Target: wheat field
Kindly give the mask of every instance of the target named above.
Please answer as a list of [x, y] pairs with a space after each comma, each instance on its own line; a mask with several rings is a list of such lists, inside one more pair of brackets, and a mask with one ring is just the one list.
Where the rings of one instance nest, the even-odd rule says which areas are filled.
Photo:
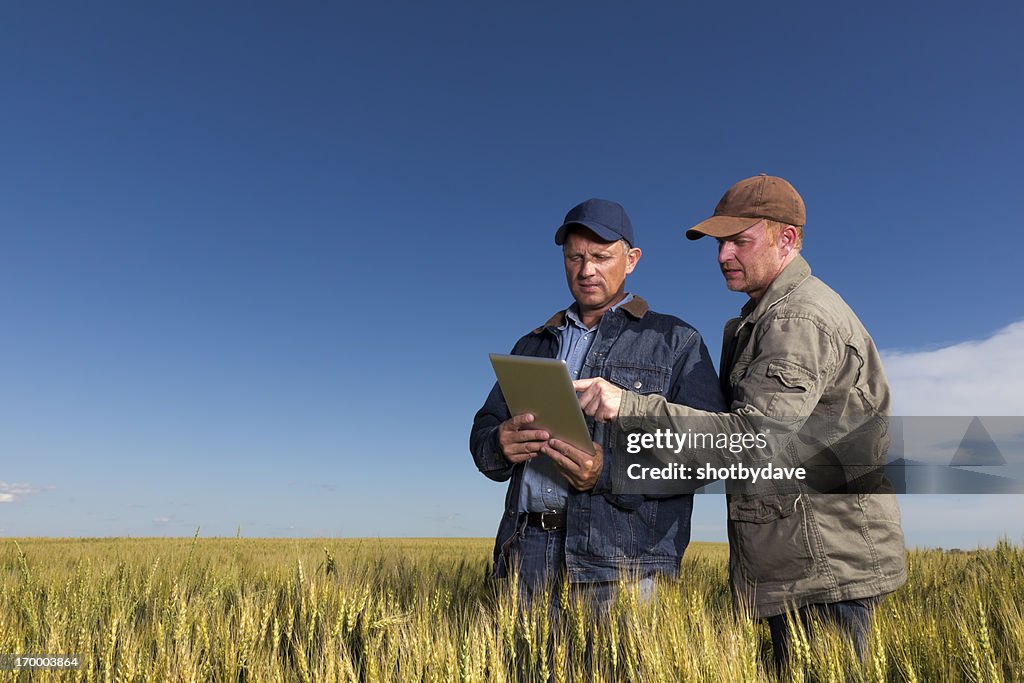
[[[81, 665], [76, 671], [0, 671], [0, 680], [27, 681], [612, 681], [775, 681], [766, 627], [735, 612], [727, 586], [727, 547], [722, 544], [691, 544], [678, 580], [659, 582], [656, 601], [644, 605], [627, 586], [609, 612], [597, 615], [567, 590], [559, 620], [551, 621], [543, 601], [521, 607], [508, 583], [489, 581], [490, 539], [296, 539], [198, 538], [189, 539], [0, 539], [0, 653], [76, 655]], [[858, 662], [850, 646], [826, 625], [813, 625], [813, 637], [797, 637], [790, 681], [1012, 681], [1024, 679], [1024, 549], [1002, 541], [996, 547], [972, 552], [910, 551], [910, 581], [877, 609], [874, 637], [866, 662]]]

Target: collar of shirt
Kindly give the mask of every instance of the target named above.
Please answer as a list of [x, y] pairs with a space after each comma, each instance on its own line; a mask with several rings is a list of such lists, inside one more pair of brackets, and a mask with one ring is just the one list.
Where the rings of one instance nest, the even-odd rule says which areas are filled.
[[[578, 304], [574, 303], [565, 310], [565, 322], [556, 329], [560, 330], [564, 330], [570, 323], [579, 328], [585, 331], [591, 331], [597, 328], [601, 320], [591, 328], [586, 327], [579, 317], [578, 312]], [[623, 299], [611, 307], [606, 312], [615, 310], [630, 301], [635, 297], [630, 293], [626, 293]]]

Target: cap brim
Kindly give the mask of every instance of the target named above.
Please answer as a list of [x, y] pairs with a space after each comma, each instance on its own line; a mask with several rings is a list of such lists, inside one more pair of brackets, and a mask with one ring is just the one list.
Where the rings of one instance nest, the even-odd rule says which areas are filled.
[[614, 242], [624, 238], [621, 235], [598, 223], [590, 221], [571, 221], [564, 224], [557, 229], [555, 236], [555, 243], [559, 245], [563, 244], [568, 231], [575, 227], [583, 227], [593, 232], [601, 239], [608, 242]]
[[691, 240], [697, 240], [706, 235], [718, 238], [732, 236], [748, 229], [764, 219], [757, 217], [714, 216], [694, 226], [686, 231], [686, 237]]

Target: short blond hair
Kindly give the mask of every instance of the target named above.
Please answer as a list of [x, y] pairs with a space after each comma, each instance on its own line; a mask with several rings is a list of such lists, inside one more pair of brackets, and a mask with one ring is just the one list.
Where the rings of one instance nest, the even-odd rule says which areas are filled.
[[[765, 232], [772, 245], [777, 244], [779, 236], [783, 230], [788, 224], [768, 219], [766, 219], [766, 227]], [[796, 232], [796, 239], [793, 248], [798, 250], [802, 247], [803, 234], [803, 230], [802, 226], [793, 226]]]

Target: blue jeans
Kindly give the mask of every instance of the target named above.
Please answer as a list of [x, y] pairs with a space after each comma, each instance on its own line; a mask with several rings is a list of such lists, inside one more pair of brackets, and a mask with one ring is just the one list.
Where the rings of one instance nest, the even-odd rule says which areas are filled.
[[[877, 597], [808, 605], [800, 608], [793, 615], [794, 622], [797, 618], [808, 633], [813, 618], [834, 624], [851, 638], [858, 657], [863, 660], [866, 654], [870, 638], [871, 613], [881, 598]], [[792, 635], [787, 620], [787, 613], [767, 618], [767, 622], [770, 630], [776, 669], [780, 671], [785, 668], [789, 661]]]
[[[566, 529], [548, 531], [522, 524], [509, 545], [510, 554], [519, 567], [519, 591], [520, 601], [523, 606], [529, 606], [547, 590], [550, 592], [551, 610], [554, 615], [561, 609], [561, 593], [560, 586], [566, 575], [565, 555]], [[593, 582], [570, 585], [570, 592], [590, 601], [596, 613], [606, 612], [616, 600], [619, 588], [619, 581]], [[655, 586], [652, 577], [645, 577], [639, 580], [639, 593], [641, 602], [648, 602], [654, 598]]]

